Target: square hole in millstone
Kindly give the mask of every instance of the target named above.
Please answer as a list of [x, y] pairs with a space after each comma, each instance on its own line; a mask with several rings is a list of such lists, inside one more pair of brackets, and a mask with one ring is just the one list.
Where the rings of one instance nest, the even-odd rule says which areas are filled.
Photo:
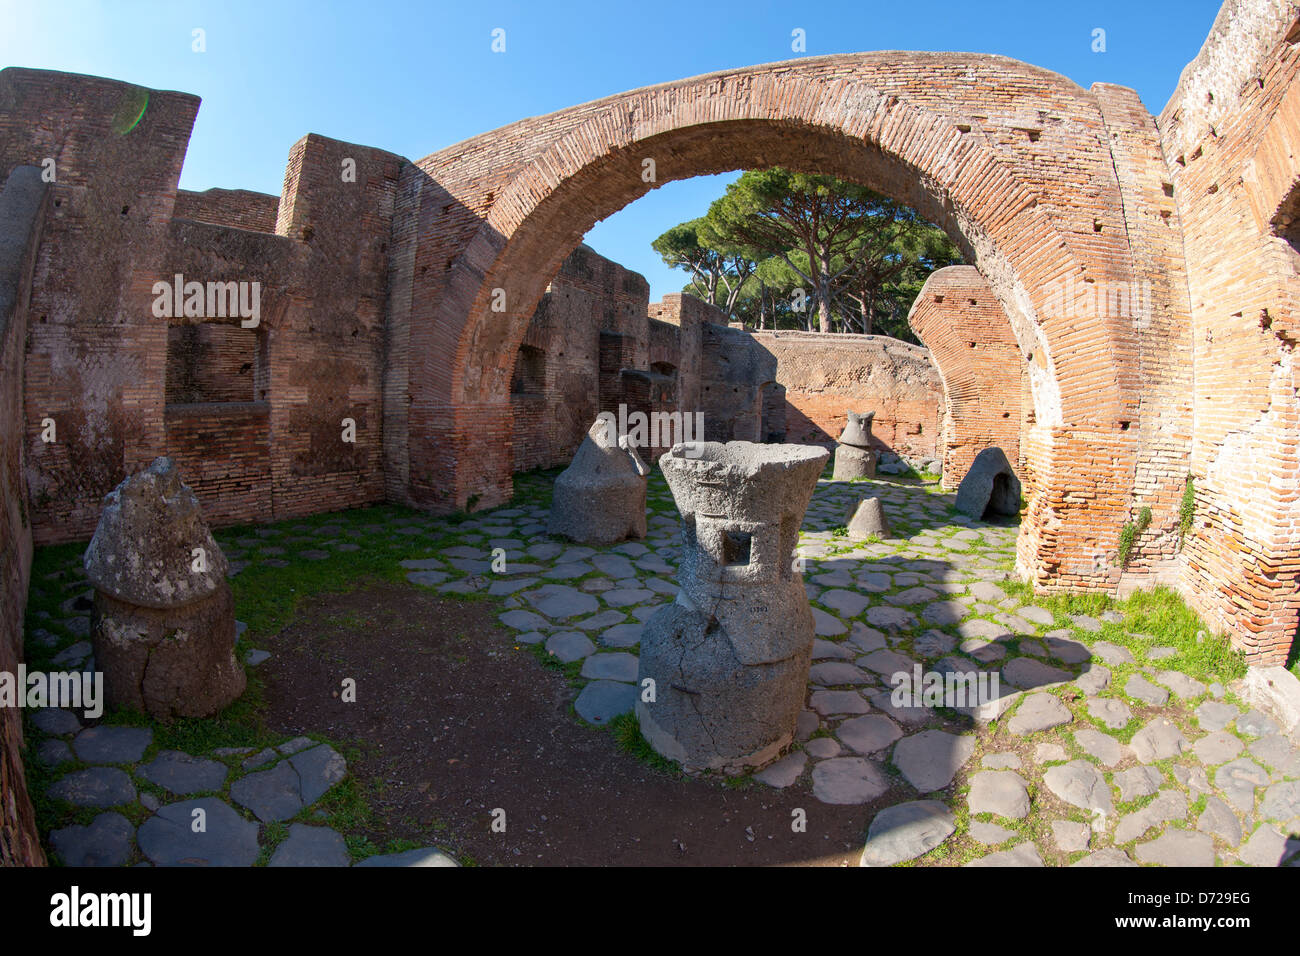
[[750, 562], [752, 535], [748, 532], [732, 530], [723, 530], [722, 535], [723, 560], [724, 566], [747, 566]]

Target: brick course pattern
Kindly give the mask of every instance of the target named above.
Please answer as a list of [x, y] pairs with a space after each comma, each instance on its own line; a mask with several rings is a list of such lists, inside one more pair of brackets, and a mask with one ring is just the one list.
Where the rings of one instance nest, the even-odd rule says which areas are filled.
[[[1058, 449], [1049, 454], [1071, 494], [1044, 498], [1037, 513], [1052, 533], [1021, 536], [1020, 567], [1043, 586], [1110, 587], [1118, 575], [1079, 555], [1116, 549], [1122, 524], [1131, 511], [1142, 409], [1136, 329], [1121, 316], [1051, 311], [1052, 288], [1068, 280], [1132, 284], [1140, 277], [1125, 216], [1125, 188], [1116, 174], [1112, 124], [1095, 95], [1052, 73], [995, 56], [880, 53], [817, 58], [715, 74], [636, 91], [504, 127], [419, 160], [403, 177], [398, 222], [402, 257], [411, 259], [410, 292], [394, 298], [390, 319], [408, 332], [411, 389], [406, 428], [441, 440], [407, 444], [413, 459], [402, 499], [412, 503], [504, 502], [510, 493], [508, 459], [487, 454], [467, 460], [457, 452], [470, 426], [510, 430], [508, 387], [513, 359], [548, 279], [593, 223], [647, 192], [642, 160], [655, 159], [656, 184], [706, 173], [779, 164], [861, 181], [910, 204], [948, 230], [995, 291], [1034, 374], [1035, 413], [1045, 443], [1064, 433], [1135, 446], [1114, 461], [1130, 472], [1097, 476]], [[1154, 524], [1168, 527], [1173, 513], [1161, 513]], [[456, 421], [462, 409], [474, 409], [474, 420]]]
[[1178, 89], [1158, 118], [1159, 133], [1182, 230], [1190, 304], [1195, 429], [1189, 452], [1196, 499], [1192, 531], [1184, 546], [1185, 582], [1195, 606], [1216, 626], [1231, 629], [1254, 662], [1284, 663], [1300, 618], [1300, 380], [1294, 350], [1300, 331], [1296, 198], [1300, 193], [1300, 24], [1293, 4], [1274, 0], [1228, 0], [1201, 51], [1184, 72]]
[[942, 416], [942, 382], [927, 350], [886, 336], [754, 331], [753, 340], [777, 359], [776, 381], [785, 388], [786, 410], [785, 441], [832, 446], [847, 422], [847, 412], [877, 412], [872, 424], [873, 446], [914, 460], [937, 458]]
[[[23, 360], [36, 256], [49, 210], [48, 192], [34, 166], [6, 172], [0, 185], [0, 671], [13, 676], [24, 657], [24, 622], [33, 556], [31, 520], [24, 470]], [[23, 762], [23, 711], [15, 706], [0, 707], [0, 866], [45, 864], [26, 783]]]
[[953, 266], [931, 273], [907, 316], [910, 328], [929, 349], [943, 385], [943, 423], [940, 447], [944, 487], [955, 491], [979, 452], [993, 445], [1002, 448], [1024, 485], [1027, 471], [1020, 446], [1023, 413], [1021, 406], [1030, 380], [1006, 315], [979, 271], [972, 266]]

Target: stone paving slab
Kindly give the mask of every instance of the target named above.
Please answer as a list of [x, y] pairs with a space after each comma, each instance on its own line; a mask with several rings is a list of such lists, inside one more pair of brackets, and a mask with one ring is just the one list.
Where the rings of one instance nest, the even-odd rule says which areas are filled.
[[207, 866], [230, 867], [251, 866], [259, 857], [258, 824], [245, 820], [226, 803], [213, 796], [165, 805], [141, 825], [137, 833], [139, 848], [148, 860], [159, 866]]

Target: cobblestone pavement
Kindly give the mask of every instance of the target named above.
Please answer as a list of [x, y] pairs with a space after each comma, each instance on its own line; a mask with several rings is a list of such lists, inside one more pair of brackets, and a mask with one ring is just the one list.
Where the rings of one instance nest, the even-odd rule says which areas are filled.
[[[817, 633], [807, 701], [793, 750], [754, 777], [763, 786], [807, 788], [817, 801], [863, 805], [865, 866], [917, 861], [947, 865], [1300, 865], [1300, 752], [1267, 715], [1247, 707], [1228, 683], [1185, 665], [1182, 650], [1128, 629], [1123, 614], [1067, 615], [1027, 601], [1028, 590], [1011, 580], [1016, 528], [969, 520], [952, 509], [952, 496], [912, 484], [820, 481], [799, 542]], [[414, 584], [453, 594], [486, 593], [504, 600], [500, 620], [521, 644], [539, 645], [584, 682], [573, 706], [579, 718], [599, 726], [632, 709], [641, 627], [676, 594], [679, 516], [659, 473], [651, 474], [647, 539], [598, 549], [546, 537], [545, 477], [522, 478], [520, 503], [457, 521], [407, 514], [362, 524], [364, 511], [329, 516], [325, 523], [275, 526], [221, 536], [234, 574], [357, 550], [378, 534]], [[53, 770], [50, 794], [81, 807], [104, 809], [87, 824], [52, 831], [50, 845], [64, 861], [251, 864], [260, 858], [259, 827], [297, 817], [268, 859], [269, 865], [343, 864], [348, 858], [339, 833], [303, 822], [305, 812], [346, 770], [331, 747], [301, 738], [261, 752], [159, 753], [147, 728], [78, 728], [71, 713], [38, 713], [36, 758]], [[982, 707], [895, 706], [890, 678], [920, 671], [998, 678], [1000, 697]], [[72, 566], [64, 577], [32, 586], [67, 588], [56, 633], [29, 622], [29, 635], [61, 648], [54, 661], [72, 667], [88, 659], [88, 602]], [[855, 545], [842, 535], [849, 506], [863, 495], [879, 495], [897, 538]], [[369, 859], [363, 865], [455, 865], [446, 855], [431, 848]], [[209, 837], [198, 840], [185, 825], [195, 809], [206, 810]]]

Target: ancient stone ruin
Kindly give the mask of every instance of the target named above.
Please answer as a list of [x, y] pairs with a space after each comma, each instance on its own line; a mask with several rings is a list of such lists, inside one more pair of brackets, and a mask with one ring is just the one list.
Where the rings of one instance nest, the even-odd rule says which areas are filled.
[[864, 497], [851, 509], [846, 523], [849, 539], [861, 541], [873, 536], [884, 538], [891, 537], [891, 530], [880, 499], [875, 497]]
[[232, 592], [226, 579], [227, 561], [203, 520], [197, 499], [168, 458], [160, 458], [107, 495], [99, 524], [83, 558], [87, 576], [95, 590], [92, 633], [96, 664], [103, 672], [108, 705], [133, 708], [161, 720], [214, 715], [234, 700], [245, 690], [246, 675], [232, 654], [236, 638]]
[[983, 450], [976, 456], [958, 489], [955, 504], [956, 509], [976, 520], [992, 516], [1014, 516], [1019, 514], [1021, 503], [1021, 484], [1003, 451], [995, 446]]
[[[691, 769], [737, 770], [761, 766], [773, 759], [793, 740], [796, 718], [803, 706], [813, 639], [813, 619], [800, 572], [794, 571], [794, 550], [805, 511], [828, 454], [815, 446], [704, 443], [698, 457], [689, 457], [677, 446], [659, 461], [684, 521], [677, 601], [657, 612], [647, 623], [641, 641], [638, 682], [642, 690], [636, 709], [642, 733], [655, 750]], [[653, 701], [646, 701], [646, 680], [653, 680]]]
[[566, 537], [576, 542], [599, 545], [611, 544], [628, 538], [643, 539], [646, 533], [646, 492], [648, 468], [625, 436], [618, 436], [615, 422], [603, 415], [593, 423], [569, 467], [556, 479], [548, 527], [549, 533]]
[[837, 441], [834, 461], [833, 480], [847, 480], [875, 477], [877, 453], [871, 448], [871, 427], [875, 412], [860, 414], [849, 411], [846, 424]]

